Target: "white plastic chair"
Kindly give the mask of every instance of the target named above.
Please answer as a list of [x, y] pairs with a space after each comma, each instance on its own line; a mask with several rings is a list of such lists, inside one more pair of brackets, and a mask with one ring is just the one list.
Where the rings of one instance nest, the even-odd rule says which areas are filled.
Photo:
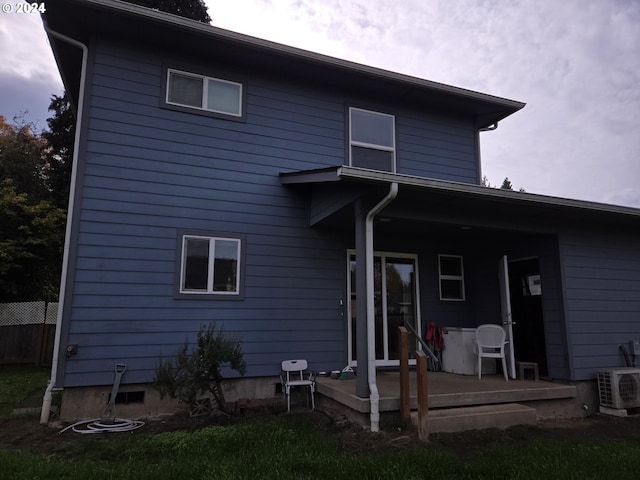
[[312, 374], [309, 374], [306, 379], [304, 373], [308, 366], [306, 359], [298, 359], [296, 360], [287, 360], [282, 362], [282, 369], [284, 373], [281, 376], [281, 381], [284, 393], [287, 399], [287, 411], [290, 412], [290, 399], [291, 387], [302, 386], [308, 386], [310, 390], [311, 402], [313, 411], [315, 408], [314, 398], [315, 386], [315, 381]]
[[505, 346], [508, 342], [505, 339], [506, 335], [504, 330], [500, 325], [494, 324], [484, 324], [477, 327], [475, 334], [474, 346], [474, 350], [477, 355], [477, 360], [478, 378], [481, 379], [482, 365], [482, 358], [502, 358], [502, 367], [504, 375], [506, 381], [508, 381], [505, 351]]

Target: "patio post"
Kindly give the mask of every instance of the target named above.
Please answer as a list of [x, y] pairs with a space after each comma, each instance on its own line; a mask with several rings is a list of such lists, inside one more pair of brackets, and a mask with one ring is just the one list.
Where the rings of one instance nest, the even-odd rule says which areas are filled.
[[366, 227], [365, 222], [366, 212], [362, 204], [362, 200], [358, 199], [355, 203], [355, 237], [356, 259], [356, 283], [355, 287], [356, 295], [356, 356], [357, 364], [356, 387], [356, 396], [363, 398], [368, 398], [370, 394], [368, 379], [367, 305], [367, 282], [365, 254], [366, 246]]
[[427, 374], [427, 359], [426, 355], [423, 351], [419, 350], [416, 353], [417, 380], [418, 406], [418, 433], [420, 440], [427, 442], [429, 440], [428, 421], [428, 397]]
[[400, 413], [401, 421], [407, 425], [410, 421], [410, 397], [409, 374], [409, 361], [408, 338], [408, 333], [406, 327], [398, 326], [399, 336], [398, 340], [399, 346], [400, 381]]

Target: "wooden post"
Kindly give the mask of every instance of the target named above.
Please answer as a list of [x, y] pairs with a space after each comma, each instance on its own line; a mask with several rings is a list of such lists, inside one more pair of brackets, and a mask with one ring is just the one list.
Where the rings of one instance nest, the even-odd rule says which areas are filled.
[[406, 424], [410, 423], [410, 396], [409, 373], [408, 333], [405, 327], [398, 327], [399, 334], [398, 343], [399, 341], [400, 383], [400, 417], [402, 422]]
[[427, 374], [427, 359], [426, 354], [422, 351], [418, 349], [416, 358], [417, 376], [418, 410], [418, 435], [420, 439], [425, 442], [429, 441], [428, 422], [428, 397]]

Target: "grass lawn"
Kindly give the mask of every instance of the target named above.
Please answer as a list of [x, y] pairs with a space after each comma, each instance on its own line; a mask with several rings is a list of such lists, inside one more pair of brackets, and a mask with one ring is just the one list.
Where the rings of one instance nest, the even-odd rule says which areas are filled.
[[50, 368], [46, 368], [29, 365], [0, 365], [0, 421], [6, 420], [11, 414], [15, 406], [27, 396], [34, 391], [39, 390], [44, 393], [50, 373]]
[[[253, 418], [226, 426], [209, 426], [191, 433], [180, 431], [151, 434], [144, 434], [144, 428], [133, 433], [81, 435], [70, 432], [63, 434], [64, 441], [46, 450], [34, 452], [12, 448], [0, 448], [0, 479], [186, 479], [420, 479], [615, 479], [640, 479], [640, 437], [630, 441], [547, 440], [527, 442], [516, 446], [506, 443], [489, 443], [472, 456], [463, 460], [435, 444], [412, 443], [400, 449], [390, 445], [354, 453], [345, 448], [338, 428], [320, 428], [312, 416], [296, 414], [281, 414]], [[0, 369], [0, 377], [3, 387], [11, 382], [10, 376]], [[2, 405], [7, 404], [4, 387], [0, 392]]]

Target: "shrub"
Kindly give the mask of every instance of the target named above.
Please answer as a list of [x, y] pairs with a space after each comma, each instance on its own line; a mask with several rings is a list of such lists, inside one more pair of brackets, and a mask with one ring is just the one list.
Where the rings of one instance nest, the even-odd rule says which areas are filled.
[[215, 407], [226, 413], [226, 403], [221, 383], [224, 378], [221, 371], [222, 366], [227, 366], [244, 376], [246, 368], [239, 340], [227, 335], [212, 322], [208, 326], [202, 325], [197, 335], [197, 343], [191, 350], [188, 341], [179, 349], [175, 358], [168, 360], [160, 359], [154, 376], [153, 385], [159, 391], [162, 399], [167, 394], [187, 404], [192, 412], [197, 409], [199, 399], [206, 394], [210, 394]]

